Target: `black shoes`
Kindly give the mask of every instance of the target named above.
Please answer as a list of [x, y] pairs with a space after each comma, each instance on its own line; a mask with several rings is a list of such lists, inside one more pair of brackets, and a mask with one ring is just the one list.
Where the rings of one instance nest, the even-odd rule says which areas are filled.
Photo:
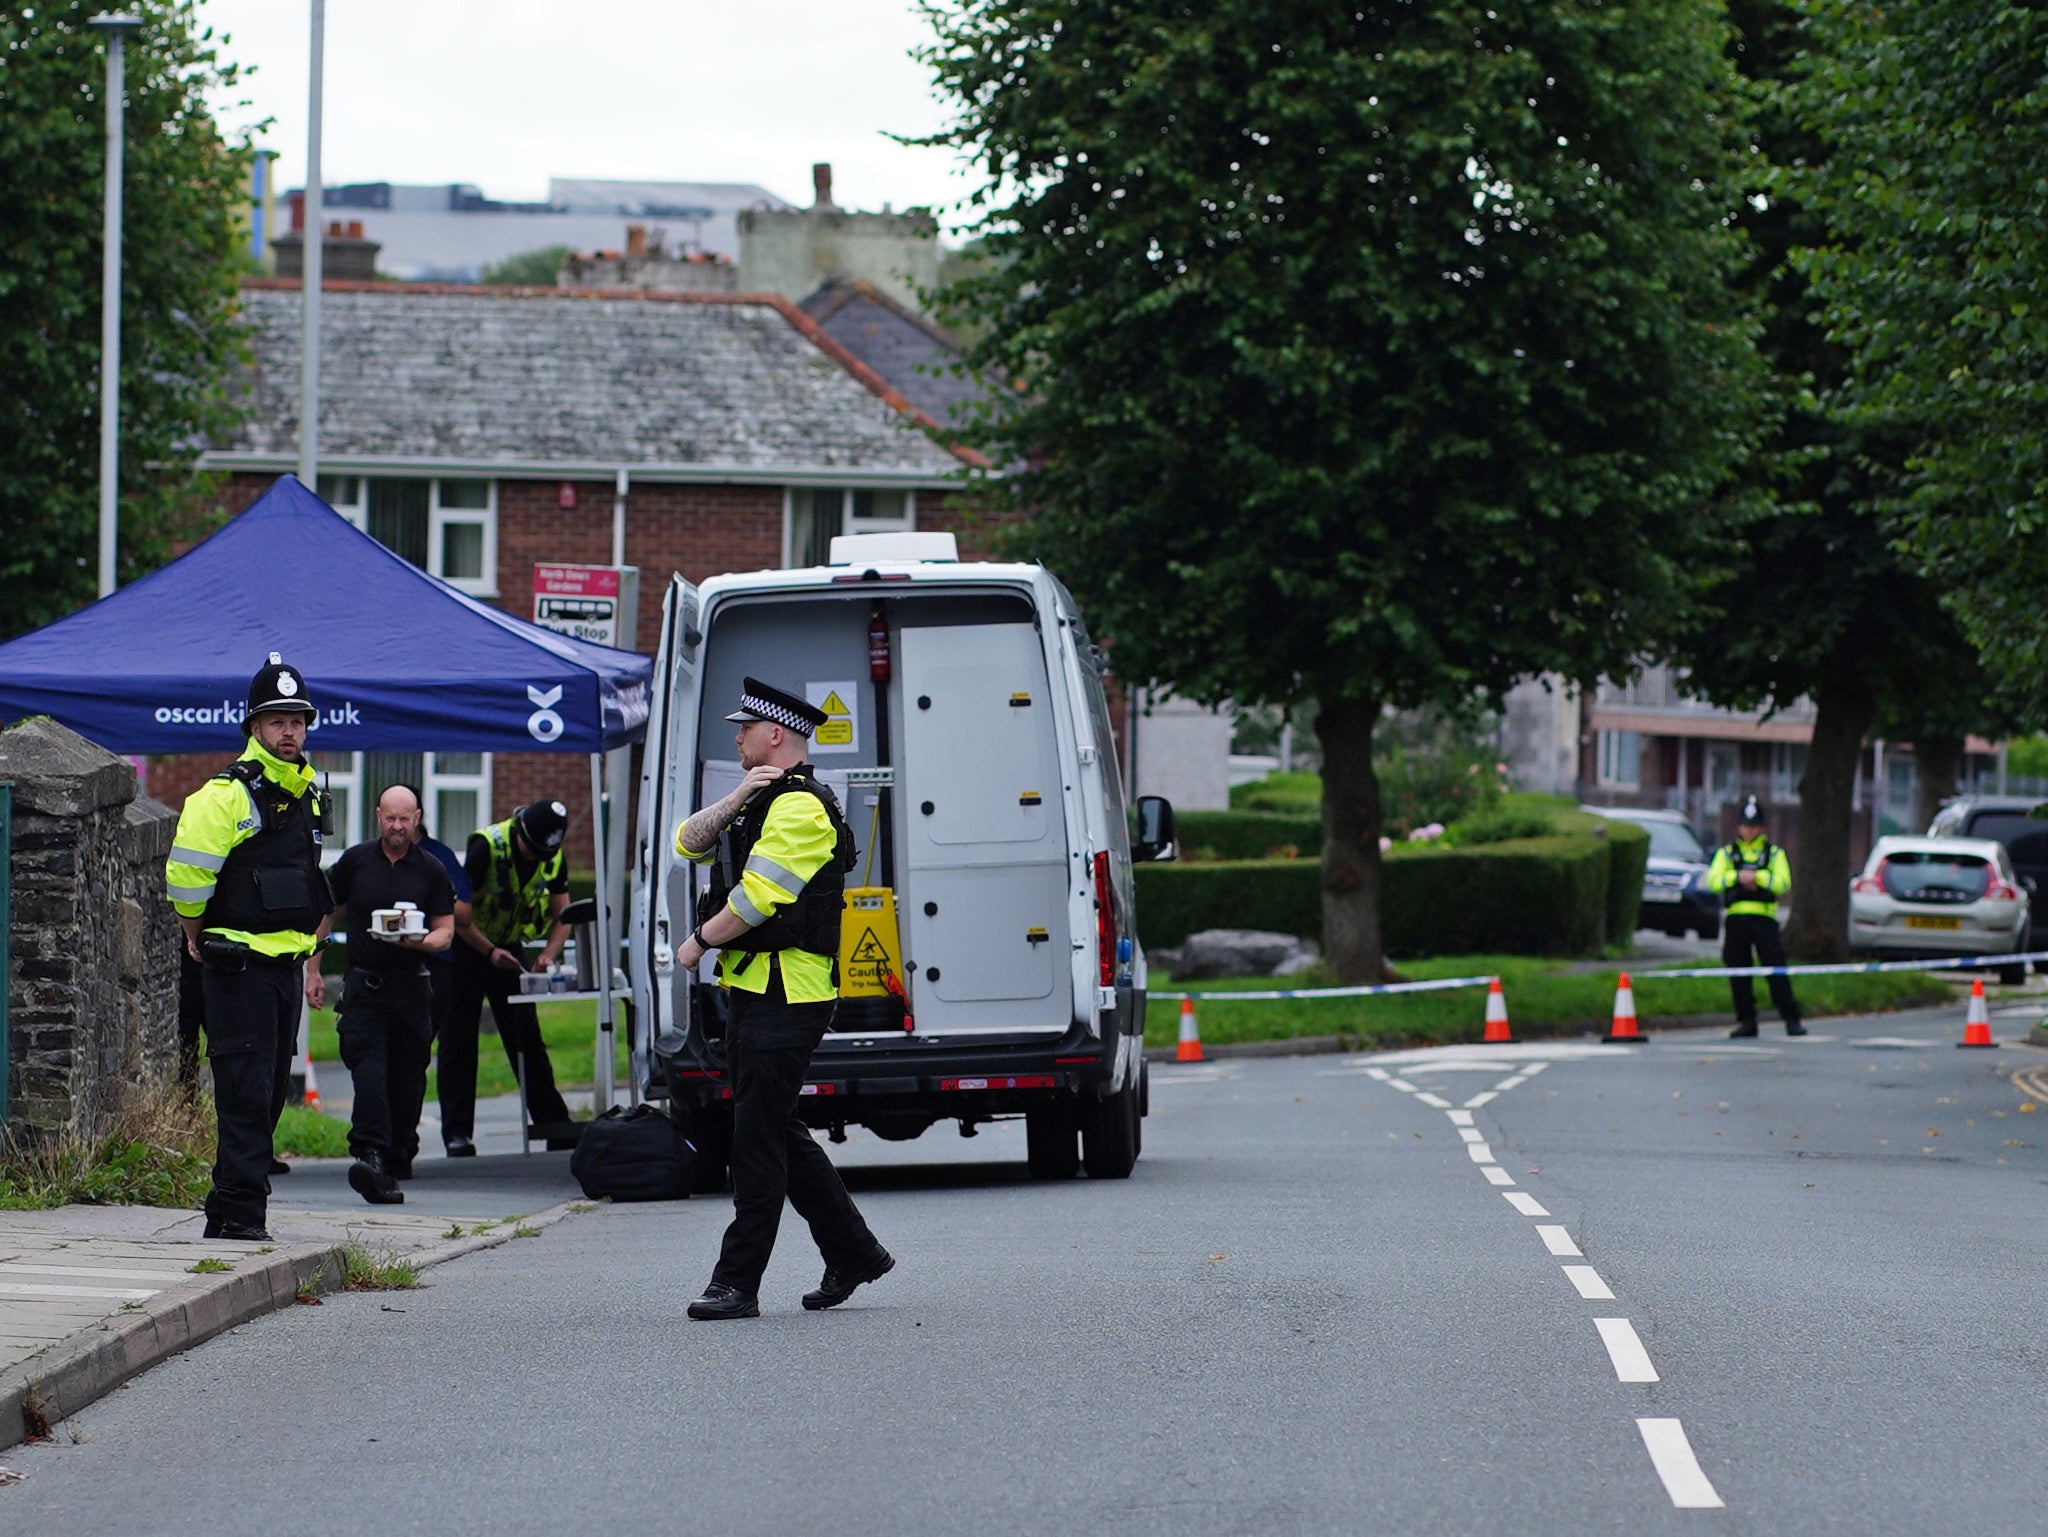
[[1808, 1033], [1807, 1028], [1800, 1022], [1794, 1021], [1786, 1024], [1785, 1029], [1786, 1036], [1803, 1036]]
[[1728, 1037], [1732, 1039], [1749, 1038], [1756, 1038], [1759, 1030], [1755, 1024], [1742, 1024], [1728, 1032]]
[[235, 1223], [209, 1217], [205, 1225], [202, 1237], [209, 1239], [219, 1239], [265, 1243], [274, 1242], [273, 1238], [263, 1226]]
[[363, 1151], [348, 1170], [348, 1182], [369, 1204], [403, 1204], [405, 1197], [396, 1180], [387, 1169], [383, 1159], [374, 1149]]
[[894, 1268], [896, 1261], [886, 1249], [878, 1248], [867, 1261], [851, 1266], [828, 1266], [818, 1289], [804, 1294], [801, 1300], [804, 1308], [813, 1311], [827, 1309], [845, 1302], [859, 1286], [878, 1279]]
[[468, 1137], [458, 1136], [449, 1138], [445, 1141], [445, 1154], [449, 1159], [473, 1157], [477, 1155], [477, 1150], [472, 1140]]
[[759, 1317], [760, 1309], [757, 1297], [722, 1283], [710, 1283], [701, 1297], [689, 1304], [686, 1312], [690, 1318], [700, 1320], [733, 1319]]
[[409, 1181], [415, 1178], [413, 1160], [409, 1157], [401, 1158], [394, 1155], [386, 1160], [386, 1170], [394, 1180]]

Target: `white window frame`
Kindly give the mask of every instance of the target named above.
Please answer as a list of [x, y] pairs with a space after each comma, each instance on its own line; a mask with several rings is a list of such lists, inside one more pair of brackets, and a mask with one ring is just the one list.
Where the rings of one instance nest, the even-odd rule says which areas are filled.
[[[1640, 789], [1641, 777], [1642, 737], [1639, 732], [1602, 729], [1597, 734], [1597, 782], [1603, 786], [1625, 789]], [[1635, 749], [1624, 765], [1621, 741], [1625, 738], [1633, 742]]]
[[346, 791], [349, 810], [346, 824], [337, 822], [332, 833], [324, 838], [320, 854], [323, 867], [333, 864], [347, 847], [363, 839], [359, 832], [364, 816], [361, 788], [363, 756], [360, 752], [350, 753], [325, 752], [315, 743], [308, 741], [307, 752], [347, 761], [347, 768], [316, 768], [317, 782], [323, 789]]
[[[916, 531], [917, 526], [917, 490], [913, 487], [892, 486], [840, 487], [841, 504], [839, 534]], [[905, 498], [903, 515], [899, 517], [861, 519], [856, 527], [853, 510], [856, 491], [892, 493], [901, 492]], [[794, 515], [797, 494], [809, 496], [819, 490], [830, 491], [833, 487], [791, 486], [785, 488], [783, 513], [780, 566], [789, 569], [793, 563]]]
[[[331, 865], [346, 848], [375, 836], [373, 809], [365, 804], [363, 788], [364, 755], [361, 751], [344, 754], [329, 751], [324, 756], [347, 759], [347, 768], [316, 769], [322, 786], [347, 792], [349, 805], [347, 825], [338, 825], [322, 846], [322, 865]], [[440, 838], [439, 795], [444, 790], [477, 792], [479, 828], [492, 825], [493, 754], [484, 752], [479, 773], [451, 773], [438, 768], [439, 753], [426, 753], [421, 790], [427, 801], [427, 819], [430, 835]], [[314, 744], [310, 752], [323, 751]]]
[[473, 792], [477, 795], [478, 817], [477, 831], [492, 824], [492, 775], [494, 754], [482, 753], [479, 772], [473, 773], [452, 773], [440, 768], [438, 759], [443, 755], [429, 753], [423, 775], [422, 792], [428, 802], [428, 831], [440, 841], [448, 842], [441, 834], [440, 797], [443, 792]]
[[[430, 485], [428, 524], [428, 571], [464, 593], [483, 598], [498, 597], [498, 481], [482, 476], [421, 477], [408, 476], [388, 478], [427, 479]], [[456, 578], [448, 576], [442, 567], [444, 529], [452, 524], [479, 524], [483, 529], [482, 578]], [[367, 531], [367, 497], [369, 480], [379, 477], [337, 473], [317, 476], [320, 481], [344, 481], [352, 483], [353, 501], [328, 503], [359, 530]], [[442, 488], [445, 480], [480, 481], [488, 488], [485, 508], [454, 508], [442, 506]], [[786, 498], [784, 548], [788, 548], [790, 515]]]
[[1776, 742], [1770, 744], [1769, 759], [1770, 796], [1772, 800], [1788, 803], [1796, 802], [1808, 759], [1810, 749], [1807, 743]]

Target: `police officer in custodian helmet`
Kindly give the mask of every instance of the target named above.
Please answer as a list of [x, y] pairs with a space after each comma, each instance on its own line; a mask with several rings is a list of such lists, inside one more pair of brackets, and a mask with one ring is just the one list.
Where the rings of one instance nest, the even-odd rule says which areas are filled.
[[797, 696], [747, 677], [740, 709], [732, 714], [743, 781], [730, 795], [691, 816], [675, 833], [676, 852], [694, 862], [715, 861], [707, 914], [677, 950], [679, 964], [694, 971], [709, 951], [720, 951], [719, 979], [728, 996], [727, 1068], [733, 1099], [732, 1173], [735, 1208], [709, 1286], [686, 1310], [693, 1319], [727, 1319], [759, 1315], [758, 1290], [776, 1237], [785, 1198], [806, 1221], [825, 1261], [824, 1279], [801, 1300], [810, 1311], [836, 1306], [896, 1263], [865, 1223], [828, 1158], [796, 1111], [808, 1064], [834, 1013], [844, 876], [852, 861], [853, 841], [831, 791], [813, 777], [807, 761], [809, 738], [827, 715]]
[[305, 753], [305, 738], [316, 714], [302, 675], [273, 651], [251, 681], [242, 728], [248, 743], [239, 760], [195, 790], [184, 804], [166, 868], [167, 890], [183, 926], [188, 954], [201, 962], [208, 1058], [212, 1069], [218, 1127], [218, 1149], [206, 1206], [206, 1237], [265, 1242], [274, 1130], [287, 1096], [308, 960], [318, 951], [316, 932], [333, 905], [320, 864], [323, 809]]
[[[1737, 840], [1716, 850], [1706, 877], [1707, 890], [1722, 893], [1726, 907], [1722, 962], [1728, 967], [1781, 967], [1787, 962], [1776, 914], [1778, 906], [1790, 892], [1791, 878], [1786, 853], [1766, 837], [1764, 810], [1752, 794], [1738, 811]], [[1746, 975], [1729, 978], [1737, 1024], [1729, 1035], [1739, 1038], [1758, 1035], [1756, 1003], [1752, 979]], [[1776, 974], [1767, 977], [1770, 994], [1789, 1036], [1806, 1035], [1789, 976]]]

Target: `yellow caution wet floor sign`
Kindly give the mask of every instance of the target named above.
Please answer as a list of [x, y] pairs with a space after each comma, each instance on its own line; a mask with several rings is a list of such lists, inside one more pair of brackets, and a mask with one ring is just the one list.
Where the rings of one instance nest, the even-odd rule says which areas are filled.
[[864, 887], [845, 890], [840, 959], [840, 996], [845, 997], [885, 996], [889, 991], [885, 978], [900, 975], [901, 964], [895, 894], [891, 888]]

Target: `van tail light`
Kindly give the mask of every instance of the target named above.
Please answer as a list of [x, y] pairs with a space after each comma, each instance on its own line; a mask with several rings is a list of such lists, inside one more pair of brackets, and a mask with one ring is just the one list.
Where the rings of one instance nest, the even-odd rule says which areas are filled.
[[1116, 978], [1116, 939], [1109, 852], [1103, 851], [1095, 854], [1093, 864], [1097, 918], [1098, 950], [1098, 980], [1101, 987], [1114, 987]]

